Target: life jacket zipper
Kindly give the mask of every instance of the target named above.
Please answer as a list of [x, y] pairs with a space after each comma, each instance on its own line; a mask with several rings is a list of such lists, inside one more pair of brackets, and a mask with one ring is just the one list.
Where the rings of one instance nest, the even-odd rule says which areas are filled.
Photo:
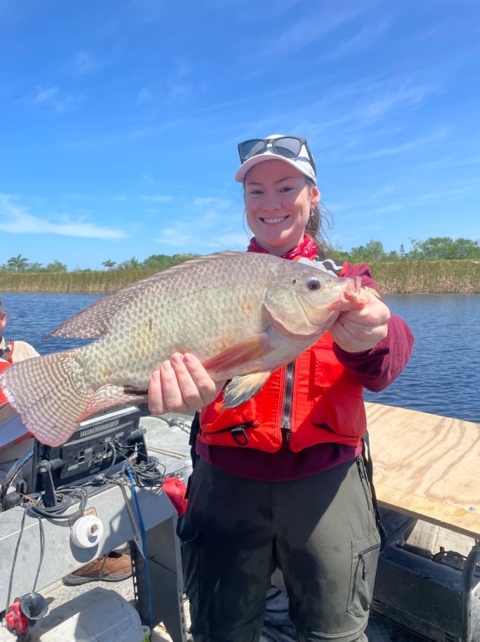
[[291, 438], [291, 417], [293, 401], [293, 385], [295, 369], [295, 362], [292, 362], [286, 365], [285, 386], [285, 390], [284, 401], [282, 411], [282, 416], [281, 427], [284, 432], [285, 430], [285, 439], [289, 442]]

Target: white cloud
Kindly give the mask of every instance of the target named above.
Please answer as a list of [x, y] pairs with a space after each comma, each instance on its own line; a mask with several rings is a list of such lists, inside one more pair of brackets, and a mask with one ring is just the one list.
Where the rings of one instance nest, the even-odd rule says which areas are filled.
[[405, 85], [393, 91], [387, 91], [370, 102], [360, 110], [361, 115], [368, 119], [373, 119], [384, 116], [387, 113], [398, 107], [409, 107], [418, 105], [423, 102], [426, 96], [436, 91], [435, 86], [424, 84], [417, 85]]
[[229, 249], [233, 250], [244, 251], [248, 244], [251, 234], [249, 234], [245, 231], [241, 232], [224, 233], [217, 235], [213, 238], [209, 239], [206, 242], [205, 246], [212, 249], [218, 250]]
[[192, 80], [193, 70], [189, 62], [185, 59], [175, 58], [174, 60], [175, 68], [168, 79], [167, 84], [168, 95], [172, 101], [179, 103], [186, 103], [192, 96], [197, 97], [205, 92], [205, 85]]
[[375, 25], [368, 25], [362, 29], [350, 38], [342, 41], [340, 43], [326, 58], [330, 60], [341, 58], [363, 49], [370, 47], [391, 25], [392, 21], [386, 19]]
[[193, 233], [191, 224], [182, 223], [173, 227], [162, 229], [161, 235], [155, 239], [156, 242], [170, 247], [175, 248], [179, 251], [185, 251], [205, 253], [226, 250], [236, 250], [240, 251], [245, 250], [248, 244], [249, 236], [245, 231], [241, 232], [217, 231], [211, 235], [205, 234], [201, 235]]
[[372, 210], [370, 210], [370, 213], [377, 214], [384, 214], [395, 213], [404, 210], [406, 206], [404, 204], [396, 203], [391, 204], [375, 208]]
[[59, 113], [63, 113], [77, 108], [83, 99], [81, 94], [77, 95], [65, 93], [55, 86], [49, 87], [41, 87], [37, 89], [32, 102], [38, 105], [43, 105]]
[[202, 207], [200, 216], [197, 210], [181, 218], [169, 222], [168, 227], [162, 227], [160, 235], [154, 240], [160, 244], [176, 247], [178, 251], [189, 251], [196, 252], [215, 251], [225, 249], [246, 249], [247, 235], [237, 230], [241, 225], [241, 218], [229, 216], [230, 202], [226, 199], [208, 197], [194, 199], [196, 207]]
[[273, 58], [288, 55], [305, 47], [316, 41], [322, 36], [335, 30], [339, 27], [371, 9], [367, 2], [364, 6], [341, 10], [337, 8], [329, 13], [326, 12], [304, 18], [290, 24], [288, 28], [281, 33], [273, 32], [271, 42], [261, 49], [259, 46], [258, 56], [269, 57]]
[[437, 159], [421, 164], [420, 167], [427, 169], [452, 169], [458, 167], [466, 167], [480, 164], [480, 155], [469, 156], [461, 157], [461, 158], [450, 155], [445, 157]]
[[36, 95], [33, 100], [34, 104], [39, 103], [47, 102], [53, 99], [58, 93], [58, 87], [51, 87], [47, 88], [38, 88]]
[[143, 104], [147, 103], [153, 99], [154, 97], [154, 93], [155, 93], [152, 87], [153, 86], [145, 86], [139, 90], [137, 97], [137, 101], [139, 104]]
[[162, 203], [166, 202], [170, 202], [174, 199], [173, 198], [172, 196], [164, 195], [141, 195], [140, 197], [143, 201], [148, 202]]
[[74, 75], [78, 75], [78, 76], [91, 74], [95, 72], [100, 66], [99, 62], [87, 51], [84, 50], [77, 52], [73, 59], [67, 66], [67, 70], [71, 71]]
[[232, 204], [230, 200], [213, 197], [207, 197], [203, 198], [195, 198], [193, 202], [195, 206], [202, 207], [216, 207], [220, 209], [224, 209], [229, 208]]
[[[177, 125], [182, 123], [181, 118], [168, 121], [164, 121], [158, 125], [140, 125], [126, 130], [120, 128], [117, 132], [107, 133], [103, 135], [97, 135], [91, 138], [85, 138], [59, 143], [57, 149], [76, 150], [88, 150], [110, 145], [122, 144], [134, 141], [152, 138], [163, 132], [174, 129]], [[142, 181], [147, 174], [141, 175]]]
[[440, 130], [429, 136], [416, 138], [402, 144], [365, 153], [350, 157], [349, 160], [362, 160], [389, 156], [403, 153], [411, 151], [413, 149], [436, 142], [446, 137], [446, 133], [444, 130]]
[[64, 216], [64, 222], [51, 221], [32, 215], [27, 207], [17, 204], [12, 196], [5, 194], [0, 194], [0, 231], [16, 234], [49, 234], [73, 237], [102, 239], [107, 240], [124, 239], [128, 236], [124, 231], [100, 226], [80, 220], [70, 221], [68, 216]]
[[72, 192], [71, 192], [64, 194], [64, 198], [74, 200], [81, 200], [81, 201], [85, 200], [89, 200], [90, 197], [84, 194]]

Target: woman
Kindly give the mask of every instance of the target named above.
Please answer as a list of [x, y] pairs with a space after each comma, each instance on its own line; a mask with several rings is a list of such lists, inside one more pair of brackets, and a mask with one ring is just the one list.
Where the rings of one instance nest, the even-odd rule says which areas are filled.
[[377, 392], [391, 383], [407, 365], [414, 339], [405, 323], [390, 312], [378, 293], [367, 266], [337, 265], [323, 256], [327, 246], [320, 237], [319, 193], [314, 160], [305, 139], [276, 135], [239, 144], [241, 164], [234, 178], [243, 184], [247, 223], [254, 235], [247, 251], [270, 253], [291, 260], [315, 260], [321, 268], [342, 276], [361, 276], [365, 307], [342, 313], [329, 332], [291, 364], [274, 372], [260, 392], [251, 400], [232, 410], [222, 410], [222, 386], [213, 382], [194, 355], [175, 354], [152, 375], [148, 394], [151, 412], [200, 410], [196, 447], [198, 458], [191, 480], [188, 507], [179, 533], [184, 543], [185, 588], [190, 604], [194, 642], [255, 642], [260, 636], [271, 574], [278, 566], [283, 572], [290, 605], [290, 615], [300, 642], [319, 640], [364, 641], [380, 544], [376, 518], [361, 452], [366, 423], [362, 393], [364, 387]]

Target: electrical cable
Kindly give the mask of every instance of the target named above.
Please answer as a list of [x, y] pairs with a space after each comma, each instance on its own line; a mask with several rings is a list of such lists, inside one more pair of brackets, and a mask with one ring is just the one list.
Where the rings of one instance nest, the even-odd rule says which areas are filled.
[[147, 586], [148, 610], [148, 626], [152, 629], [152, 593], [150, 576], [147, 558], [146, 531], [137, 495], [137, 488], [135, 484], [132, 470], [129, 465], [126, 469], [126, 473], [130, 479], [133, 487], [132, 490], [132, 494], [137, 514], [142, 540], [142, 549], [144, 560], [145, 573]]
[[38, 521], [39, 525], [40, 535], [40, 556], [36, 574], [34, 580], [32, 592], [35, 592], [38, 580], [43, 562], [45, 551], [45, 534], [43, 522], [40, 516], [37, 516]]
[[5, 611], [7, 611], [10, 603], [11, 593], [12, 593], [14, 573], [20, 545], [24, 530], [27, 511], [25, 510], [22, 517], [19, 536], [16, 545], [14, 553], [12, 562], [12, 566], [10, 574], [7, 594], [6, 605]]
[[[59, 488], [55, 494], [56, 498], [56, 504], [52, 507], [45, 507], [43, 504], [43, 495], [37, 496], [35, 504], [30, 507], [30, 511], [36, 516], [46, 517], [50, 519], [65, 520], [74, 519], [83, 515], [88, 499], [88, 495], [85, 488], [80, 486], [75, 488]], [[66, 513], [67, 509], [74, 505], [77, 502], [79, 502], [79, 506], [76, 511]]]
[[[19, 549], [24, 531], [27, 513], [38, 519], [40, 532], [40, 556], [32, 590], [35, 591], [44, 557], [45, 549], [45, 535], [42, 517], [61, 520], [74, 518], [83, 514], [85, 509], [88, 497], [85, 489], [81, 488], [64, 488], [61, 493], [56, 493], [57, 503], [55, 507], [47, 507], [43, 506], [43, 499], [41, 495], [28, 498], [29, 503], [23, 507], [24, 511], [22, 517], [19, 535], [14, 552], [9, 580], [6, 605], [6, 610], [8, 609], [10, 601]], [[79, 508], [74, 512], [64, 513], [72, 505], [79, 500]]]
[[[43, 506], [43, 494], [34, 494], [22, 497], [28, 504], [24, 508], [19, 535], [13, 557], [7, 596], [6, 611], [9, 606], [20, 545], [24, 531], [27, 513], [38, 519], [40, 532], [40, 555], [39, 562], [33, 585], [34, 592], [38, 581], [45, 553], [45, 532], [42, 518], [61, 520], [74, 519], [83, 515], [88, 501], [87, 486], [110, 483], [115, 483], [122, 486], [130, 485], [139, 524], [142, 552], [145, 562], [145, 571], [148, 599], [148, 623], [151, 629], [152, 621], [152, 590], [149, 569], [146, 559], [147, 552], [146, 531], [137, 494], [138, 488], [151, 488], [162, 485], [166, 476], [166, 468], [157, 458], [148, 456], [146, 461], [138, 461], [139, 450], [137, 444], [133, 453], [128, 457], [119, 450], [127, 448], [120, 444], [111, 442], [111, 446], [113, 455], [112, 462], [106, 472], [96, 476], [91, 480], [75, 487], [62, 487], [55, 490], [56, 505], [52, 507]], [[124, 458], [124, 463], [120, 470], [114, 475], [110, 476], [111, 471], [117, 462], [119, 458]], [[80, 504], [74, 512], [68, 510], [76, 503]]]
[[[168, 424], [169, 426], [174, 427], [174, 426], [180, 428], [184, 432], [190, 434], [191, 428], [191, 423], [184, 419], [176, 417], [164, 417], [164, 419]], [[192, 419], [193, 421], [193, 414]]]

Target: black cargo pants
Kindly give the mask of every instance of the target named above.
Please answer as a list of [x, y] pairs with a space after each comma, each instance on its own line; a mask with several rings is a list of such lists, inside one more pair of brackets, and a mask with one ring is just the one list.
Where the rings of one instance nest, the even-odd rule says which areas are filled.
[[270, 576], [277, 567], [282, 570], [289, 597], [290, 615], [300, 642], [325, 640], [347, 642], [364, 641], [380, 546], [374, 511], [362, 458], [298, 480], [274, 483], [254, 481], [225, 473], [199, 459], [193, 472], [188, 508], [178, 530], [182, 541], [186, 593], [190, 601], [191, 629], [195, 642], [257, 642], [263, 626], [266, 593], [270, 586]]

